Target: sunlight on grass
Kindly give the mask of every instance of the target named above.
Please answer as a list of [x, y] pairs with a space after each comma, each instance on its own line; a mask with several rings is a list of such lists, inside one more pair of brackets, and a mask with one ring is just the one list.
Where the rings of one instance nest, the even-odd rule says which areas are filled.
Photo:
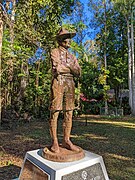
[[72, 133], [70, 136], [72, 138], [77, 138], [82, 136], [79, 136], [76, 134], [73, 135]]
[[14, 155], [12, 155], [7, 153], [6, 155], [5, 153], [5, 157], [8, 157], [4, 159], [4, 157], [3, 155], [3, 159], [1, 159], [0, 163], [0, 167], [7, 166], [11, 165], [16, 164], [20, 166], [22, 165], [23, 159], [19, 157], [17, 157]]
[[[32, 138], [24, 136], [22, 140], [23, 142], [28, 141], [34, 141], [34, 138]], [[15, 142], [15, 141], [14, 140], [14, 142]]]
[[108, 138], [103, 136], [99, 136], [95, 134], [83, 134], [84, 137], [92, 139], [105, 140], [109, 139]]
[[106, 155], [120, 160], [131, 161], [135, 159], [128, 157], [127, 157], [120, 155], [114, 154], [106, 153]]
[[[109, 121], [99, 120], [101, 121], [97, 120], [87, 120], [88, 124], [89, 122], [92, 123], [105, 124], [110, 124], [123, 127], [131, 128], [132, 130], [132, 128], [135, 129], [135, 124], [134, 123], [126, 122], [121, 122], [117, 121], [119, 122], [115, 121]], [[85, 122], [85, 120], [78, 120], [81, 122]]]

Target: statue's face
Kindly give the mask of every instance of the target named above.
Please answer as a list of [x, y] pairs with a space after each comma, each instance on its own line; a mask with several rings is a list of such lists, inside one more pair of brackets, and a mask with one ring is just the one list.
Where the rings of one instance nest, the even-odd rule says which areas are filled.
[[62, 46], [66, 49], [68, 49], [69, 48], [71, 43], [71, 39], [66, 39], [61, 42], [61, 46]]

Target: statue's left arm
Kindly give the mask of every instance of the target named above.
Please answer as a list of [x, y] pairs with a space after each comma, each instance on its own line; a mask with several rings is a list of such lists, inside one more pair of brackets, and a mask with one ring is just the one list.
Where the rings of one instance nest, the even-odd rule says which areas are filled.
[[69, 64], [71, 73], [72, 74], [77, 77], [80, 77], [81, 73], [81, 69], [79, 65], [78, 61], [75, 56], [72, 55], [72, 57], [70, 65]]

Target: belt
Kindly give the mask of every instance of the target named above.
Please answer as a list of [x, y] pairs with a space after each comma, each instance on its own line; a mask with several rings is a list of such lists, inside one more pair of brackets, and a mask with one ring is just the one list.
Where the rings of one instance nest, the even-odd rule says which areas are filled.
[[73, 75], [72, 74], [66, 73], [61, 73], [58, 75], [66, 77], [71, 77], [72, 79]]

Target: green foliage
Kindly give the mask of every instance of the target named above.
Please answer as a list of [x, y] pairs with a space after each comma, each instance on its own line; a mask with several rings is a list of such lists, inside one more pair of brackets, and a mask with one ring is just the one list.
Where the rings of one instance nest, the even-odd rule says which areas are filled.
[[[9, 93], [12, 97], [11, 102], [11, 106], [21, 114], [27, 111], [31, 114], [42, 116], [44, 112], [48, 112], [51, 77], [50, 50], [56, 46], [57, 46], [56, 35], [61, 25], [70, 31], [74, 31], [78, 32], [71, 44], [71, 50], [76, 56], [82, 69], [82, 75], [80, 80], [75, 80], [76, 86], [76, 100], [82, 92], [88, 100], [94, 98], [100, 102], [98, 103], [87, 103], [83, 103], [85, 112], [89, 107], [93, 113], [99, 112], [99, 107], [102, 106], [104, 95], [104, 99], [108, 99], [107, 90], [111, 88], [117, 91], [120, 89], [129, 87], [127, 79], [128, 75], [127, 52], [127, 34], [126, 29], [125, 14], [112, 6], [107, 6], [106, 17], [106, 26], [107, 30], [105, 33], [104, 24], [105, 26], [104, 17], [104, 10], [103, 1], [93, 2], [92, 0], [90, 5], [95, 13], [95, 17], [90, 24], [97, 30], [100, 26], [100, 30], [94, 39], [89, 39], [85, 40], [85, 37], [89, 37], [86, 31], [88, 27], [87, 16], [84, 11], [84, 6], [80, 1], [62, 0], [27, 0], [29, 1], [21, 0], [16, 3], [15, 11], [14, 36], [13, 48], [11, 48], [11, 38], [10, 40], [11, 31], [9, 25], [5, 25], [4, 28], [2, 52], [2, 105], [5, 109], [8, 105], [8, 101]], [[34, 57], [36, 51], [40, 46], [44, 51], [43, 57], [37, 57], [36, 62], [28, 63], [30, 58]], [[11, 59], [13, 63], [13, 80], [9, 81], [9, 71], [11, 68]], [[104, 62], [104, 54], [105, 50], [107, 56], [107, 69], [105, 69]], [[66, 24], [64, 18], [69, 16]], [[105, 49], [104, 42], [106, 42], [106, 49]], [[126, 5], [129, 3], [126, 0]], [[116, 96], [118, 99], [118, 92]], [[126, 6], [120, 6], [125, 8]]]
[[[113, 8], [109, 8], [112, 6], [107, 6], [106, 9], [106, 31], [107, 33], [105, 35], [105, 22], [103, 21], [104, 17], [104, 9], [102, 12], [98, 6], [100, 14], [96, 14], [96, 23], [101, 26], [101, 31], [97, 34], [96, 39], [96, 43], [99, 47], [98, 51], [98, 55], [101, 62], [101, 71], [102, 71], [99, 77], [99, 83], [103, 84], [104, 92], [106, 92], [109, 88], [114, 89], [117, 93], [116, 95], [115, 93], [116, 101], [119, 102], [119, 93], [120, 89], [127, 88], [128, 86], [128, 73], [127, 52], [127, 40], [126, 23], [123, 14], [112, 7]], [[106, 72], [102, 69], [104, 66], [104, 56], [106, 51], [107, 67], [108, 72]], [[107, 98], [107, 94], [104, 93], [105, 97], [105, 99]], [[104, 44], [106, 41], [106, 48], [105, 50]], [[107, 83], [108, 86], [106, 86], [106, 81]]]
[[[47, 0], [29, 0], [27, 1], [21, 0], [16, 2], [15, 11], [15, 21], [13, 30], [14, 34], [13, 48], [11, 50], [11, 43], [10, 36], [11, 30], [9, 26], [4, 27], [3, 43], [2, 50], [2, 100], [3, 98], [2, 105], [3, 109], [7, 109], [9, 99], [8, 98], [10, 93], [11, 97], [11, 102], [10, 106], [21, 116], [23, 116], [23, 113], [27, 112], [32, 115], [41, 116], [42, 112], [46, 115], [48, 111], [50, 91], [51, 75], [50, 53], [50, 49], [56, 46], [56, 40], [55, 38], [60, 26], [63, 17], [72, 12], [74, 1], [69, 0], [63, 1], [65, 0], [60, 1], [56, 0], [55, 1]], [[44, 58], [40, 57], [36, 57], [36, 63], [29, 63], [29, 58], [33, 58], [36, 52], [39, 47], [44, 50]], [[9, 71], [11, 67], [10, 61], [12, 57], [13, 66], [12, 67], [12, 71], [13, 81], [9, 83]], [[11, 10], [12, 13], [12, 7]], [[10, 20], [10, 14], [9, 17]]]
[[100, 71], [97, 70], [97, 66], [94, 66], [96, 65], [92, 62], [90, 61], [86, 62], [85, 61], [81, 62], [82, 71], [81, 84], [82, 84], [81, 87], [81, 92], [83, 92], [85, 96], [89, 99], [94, 98], [98, 98], [102, 93], [103, 89], [100, 87], [102, 87], [98, 80], [99, 79]]

